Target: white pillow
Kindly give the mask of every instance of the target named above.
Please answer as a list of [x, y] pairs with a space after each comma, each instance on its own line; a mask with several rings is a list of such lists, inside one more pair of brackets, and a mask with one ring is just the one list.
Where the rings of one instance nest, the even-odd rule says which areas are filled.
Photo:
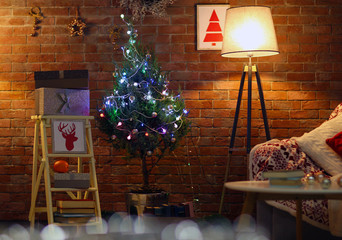
[[342, 173], [342, 158], [331, 148], [326, 144], [325, 140], [334, 136], [338, 133], [342, 131], [342, 115], [340, 115], [331, 120], [325, 122], [321, 125], [315, 129], [308, 133], [306, 133], [302, 136], [295, 139], [301, 149], [308, 155], [310, 156], [315, 163], [323, 168], [328, 174], [334, 175]]

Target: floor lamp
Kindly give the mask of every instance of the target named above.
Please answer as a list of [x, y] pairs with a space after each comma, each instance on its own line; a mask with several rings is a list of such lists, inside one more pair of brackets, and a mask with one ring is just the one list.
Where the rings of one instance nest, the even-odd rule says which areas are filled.
[[[252, 91], [252, 76], [254, 71], [256, 77], [263, 117], [267, 141], [271, 139], [270, 134], [260, 77], [258, 69], [256, 65], [252, 65], [252, 57], [262, 57], [275, 55], [279, 53], [270, 7], [261, 6], [244, 6], [244, 7], [227, 8], [226, 15], [223, 42], [221, 53], [221, 57], [236, 58], [248, 58], [249, 62], [243, 68], [235, 114], [229, 149], [229, 153], [224, 181], [226, 182], [229, 174], [230, 156], [234, 147], [235, 136], [236, 132], [240, 108], [242, 96], [246, 73], [248, 73], [247, 122], [247, 138], [246, 149], [248, 155], [251, 149], [251, 127]], [[223, 187], [219, 212], [219, 215], [222, 210], [223, 200], [225, 192], [225, 188]]]

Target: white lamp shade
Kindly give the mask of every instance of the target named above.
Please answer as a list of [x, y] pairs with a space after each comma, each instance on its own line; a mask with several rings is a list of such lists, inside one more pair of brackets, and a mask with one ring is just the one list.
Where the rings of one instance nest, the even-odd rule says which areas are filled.
[[243, 7], [227, 8], [223, 42], [221, 53], [221, 56], [225, 57], [236, 58], [258, 57], [269, 56], [279, 54], [278, 46], [270, 8], [263, 6], [245, 6]]

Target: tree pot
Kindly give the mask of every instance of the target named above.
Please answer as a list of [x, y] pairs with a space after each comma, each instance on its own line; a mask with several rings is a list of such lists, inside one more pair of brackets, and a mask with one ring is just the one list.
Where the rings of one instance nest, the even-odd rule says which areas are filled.
[[165, 204], [168, 204], [168, 200], [169, 194], [165, 192], [162, 192], [158, 193], [128, 193], [127, 196], [127, 211], [129, 214], [142, 216], [144, 214], [145, 208], [150, 207], [148, 208], [160, 207]]

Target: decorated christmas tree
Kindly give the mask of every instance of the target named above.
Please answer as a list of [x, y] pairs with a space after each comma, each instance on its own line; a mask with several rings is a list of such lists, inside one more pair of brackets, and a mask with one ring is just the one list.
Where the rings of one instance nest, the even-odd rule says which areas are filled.
[[116, 69], [113, 75], [115, 79], [113, 89], [108, 95], [104, 97], [102, 106], [99, 110], [99, 117], [97, 118], [99, 129], [108, 136], [108, 140], [118, 149], [125, 149], [128, 158], [140, 158], [143, 180], [142, 191], [154, 189], [149, 184], [149, 176], [152, 170], [167, 153], [174, 150], [180, 142], [181, 138], [185, 136], [189, 130], [190, 126], [187, 117], [188, 112], [185, 108], [184, 101], [179, 94], [175, 95], [168, 88], [167, 74], [162, 71], [151, 49], [149, 49], [137, 40], [138, 33], [134, 28], [133, 24], [125, 20], [124, 15], [120, 15], [127, 26], [128, 41], [122, 48], [123, 60], [120, 65], [115, 63]]

